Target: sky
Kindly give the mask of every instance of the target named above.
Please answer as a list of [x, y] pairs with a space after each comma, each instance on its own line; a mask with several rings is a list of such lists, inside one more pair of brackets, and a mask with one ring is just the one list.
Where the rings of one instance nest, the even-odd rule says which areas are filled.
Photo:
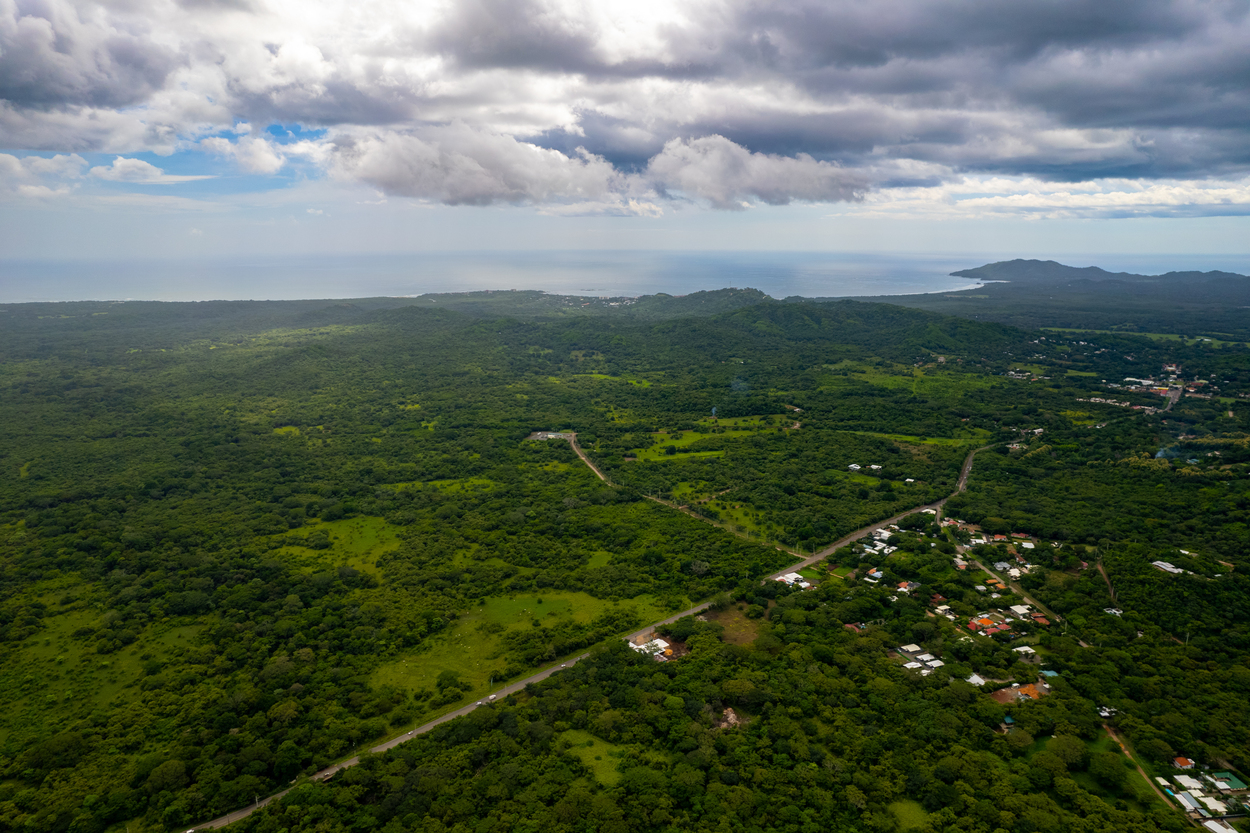
[[509, 250], [933, 252], [1007, 256], [1220, 255], [1250, 263], [1250, 4], [1247, 0], [1032, 0], [686, 0], [598, 2], [567, 0], [324, 0], [0, 0], [0, 262]]

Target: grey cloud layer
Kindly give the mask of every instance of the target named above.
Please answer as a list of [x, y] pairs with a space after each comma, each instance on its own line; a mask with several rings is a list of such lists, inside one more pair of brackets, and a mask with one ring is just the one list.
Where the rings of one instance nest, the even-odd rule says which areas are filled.
[[[1241, 177], [1250, 165], [1250, 0], [1133, 0], [1098, 4], [1082, 0], [877, 0], [871, 3], [738, 0], [619, 4], [549, 0], [461, 0], [436, 7], [384, 0], [312, 5], [281, 0], [134, 0], [130, 3], [53, 0], [0, 0], [0, 146], [13, 150], [131, 151], [196, 146], [235, 159], [250, 172], [271, 173], [297, 155], [312, 159], [333, 177], [363, 182], [390, 193], [460, 204], [500, 202], [618, 206], [686, 198], [727, 210], [758, 202], [857, 200], [874, 189], [928, 186], [965, 174], [1064, 180]], [[329, 130], [318, 148], [284, 152], [261, 139], [222, 135], [239, 120], [304, 124]]]

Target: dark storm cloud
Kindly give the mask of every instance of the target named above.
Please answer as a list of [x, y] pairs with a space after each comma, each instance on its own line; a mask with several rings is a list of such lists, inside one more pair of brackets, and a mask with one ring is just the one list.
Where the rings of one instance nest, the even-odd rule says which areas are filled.
[[1250, 0], [1041, 0], [1011, 3], [1000, 0], [712, 0], [630, 5], [579, 0], [450, 0], [443, 5], [375, 0], [297, 6], [280, 0], [0, 0], [0, 147], [58, 149], [153, 148], [211, 139], [214, 153], [243, 160], [244, 152], [221, 147], [235, 121], [329, 127], [328, 143], [305, 154], [332, 172], [388, 191], [457, 203], [621, 201], [691, 197], [721, 208], [740, 208], [743, 201], [854, 200], [873, 190], [951, 181], [963, 175], [1032, 177], [1063, 182], [1115, 177], [1143, 180], [1245, 176], [1250, 163]]
[[52, 107], [70, 105], [119, 107], [141, 102], [161, 87], [178, 62], [176, 54], [153, 43], [141, 33], [106, 29], [81, 20], [75, 7], [52, 0], [11, 0], [0, 5], [0, 98], [20, 107]]

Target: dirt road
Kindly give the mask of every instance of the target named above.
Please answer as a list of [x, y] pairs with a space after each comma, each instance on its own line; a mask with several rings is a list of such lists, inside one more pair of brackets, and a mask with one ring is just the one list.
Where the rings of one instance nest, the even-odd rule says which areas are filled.
[[1176, 807], [1168, 798], [1152, 778], [1148, 775], [1138, 763], [1130, 748], [1125, 741], [1121, 739], [1107, 723], [1101, 724], [1109, 735], [1121, 748], [1125, 755], [1133, 761], [1135, 767], [1139, 773], [1146, 782], [1163, 801], [1166, 806], [1171, 807]]

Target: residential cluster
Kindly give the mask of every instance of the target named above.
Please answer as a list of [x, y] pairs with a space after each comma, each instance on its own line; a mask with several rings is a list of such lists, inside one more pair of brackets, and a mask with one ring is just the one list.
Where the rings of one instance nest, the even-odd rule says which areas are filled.
[[1179, 803], [1190, 818], [1199, 823], [1207, 830], [1224, 832], [1234, 830], [1224, 819], [1230, 816], [1243, 816], [1250, 808], [1250, 796], [1247, 792], [1247, 785], [1233, 773], [1226, 771], [1205, 772], [1198, 777], [1190, 773], [1196, 770], [1198, 765], [1188, 757], [1180, 756], [1173, 759], [1173, 767], [1182, 773], [1169, 777], [1156, 776], [1155, 780], [1166, 793]]

